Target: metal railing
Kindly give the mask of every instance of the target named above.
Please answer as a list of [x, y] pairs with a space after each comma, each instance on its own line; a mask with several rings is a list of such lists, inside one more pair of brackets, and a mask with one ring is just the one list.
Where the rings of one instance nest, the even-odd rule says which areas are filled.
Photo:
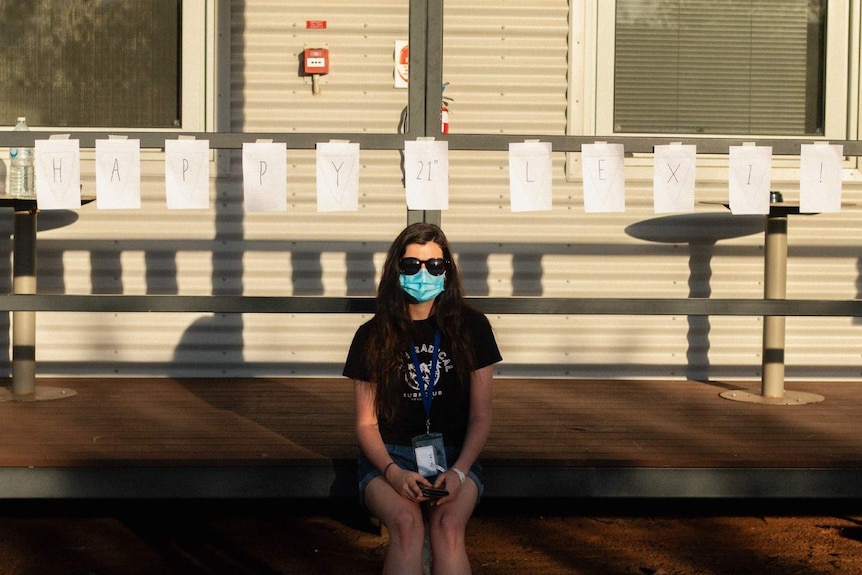
[[[706, 316], [801, 316], [862, 317], [862, 300], [759, 299], [713, 298], [571, 298], [514, 296], [510, 297], [473, 297], [467, 299], [478, 309], [488, 314], [563, 315], [683, 315]], [[0, 309], [7, 311], [96, 312], [130, 312], [153, 313], [193, 312], [270, 314], [275, 313], [341, 314], [374, 313], [374, 297], [300, 296], [255, 296], [213, 295], [209, 296], [85, 294], [63, 295], [9, 294], [0, 296]]]

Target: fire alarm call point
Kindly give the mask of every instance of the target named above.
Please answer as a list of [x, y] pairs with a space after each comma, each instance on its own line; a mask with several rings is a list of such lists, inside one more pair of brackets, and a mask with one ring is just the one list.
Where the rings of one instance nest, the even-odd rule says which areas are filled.
[[329, 73], [329, 50], [325, 48], [309, 48], [304, 50], [303, 63], [303, 70], [306, 75], [323, 75]]

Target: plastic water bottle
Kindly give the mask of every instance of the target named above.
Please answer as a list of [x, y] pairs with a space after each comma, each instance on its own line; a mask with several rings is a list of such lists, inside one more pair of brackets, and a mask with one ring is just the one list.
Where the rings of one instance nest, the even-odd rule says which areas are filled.
[[[35, 198], [34, 165], [33, 152], [32, 148], [10, 148], [10, 184], [9, 195], [21, 198]], [[25, 117], [18, 117], [14, 131], [29, 131]]]

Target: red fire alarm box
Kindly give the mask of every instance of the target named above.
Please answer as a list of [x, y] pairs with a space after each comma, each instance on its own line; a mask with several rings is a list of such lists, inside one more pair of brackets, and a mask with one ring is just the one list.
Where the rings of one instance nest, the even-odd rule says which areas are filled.
[[305, 75], [324, 75], [329, 73], [329, 50], [325, 48], [306, 48], [303, 54], [303, 70]]

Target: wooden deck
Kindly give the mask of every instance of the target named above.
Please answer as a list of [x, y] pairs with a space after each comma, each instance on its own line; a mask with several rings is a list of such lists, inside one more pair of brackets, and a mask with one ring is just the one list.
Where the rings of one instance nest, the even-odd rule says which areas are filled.
[[[778, 406], [728, 401], [718, 393], [746, 385], [677, 381], [541, 379], [499, 379], [495, 384], [493, 431], [484, 456], [488, 497], [693, 497], [846, 498], [862, 496], [862, 382], [788, 382], [787, 389], [825, 395], [824, 403]], [[70, 388], [74, 396], [50, 401], [0, 401], [0, 498], [330, 497], [355, 493], [352, 387], [347, 379], [237, 379], [103, 378], [99, 379], [38, 379], [38, 386]]]

